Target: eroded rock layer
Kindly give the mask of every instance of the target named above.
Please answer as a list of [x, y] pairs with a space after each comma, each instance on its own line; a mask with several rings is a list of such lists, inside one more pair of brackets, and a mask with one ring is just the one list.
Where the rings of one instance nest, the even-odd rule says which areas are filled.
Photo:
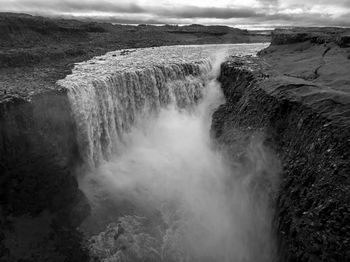
[[277, 199], [276, 228], [280, 244], [279, 261], [347, 261], [350, 257], [350, 227], [350, 183], [349, 179], [350, 147], [350, 99], [348, 81], [349, 63], [346, 57], [348, 49], [341, 49], [332, 42], [322, 46], [303, 39], [297, 43], [279, 46], [271, 46], [261, 53], [263, 57], [258, 59], [250, 58], [241, 59], [235, 58], [223, 64], [220, 79], [227, 102], [213, 114], [212, 133], [234, 158], [235, 150], [229, 146], [234, 144], [239, 132], [241, 140], [256, 132], [262, 132], [266, 135], [265, 143], [279, 153], [283, 164], [283, 174], [279, 193]]

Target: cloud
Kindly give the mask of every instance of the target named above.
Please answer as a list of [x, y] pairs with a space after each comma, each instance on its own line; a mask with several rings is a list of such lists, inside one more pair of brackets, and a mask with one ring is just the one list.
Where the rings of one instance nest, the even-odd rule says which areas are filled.
[[221, 19], [236, 18], [244, 18], [262, 16], [253, 9], [242, 8], [238, 9], [234, 8], [224, 8], [206, 7], [186, 6], [182, 6], [184, 7], [169, 9], [155, 9], [154, 12], [155, 14], [160, 15], [164, 17], [190, 18], [217, 18]]
[[149, 1], [136, 0], [132, 3], [125, 0], [51, 0], [0, 0], [0, 11], [24, 12], [32, 14], [36, 14], [52, 16], [70, 16], [82, 18], [103, 19], [110, 21], [126, 23], [175, 23], [177, 24], [188, 23], [221, 24], [235, 25], [236, 24], [261, 24], [294, 26], [350, 26], [350, 0], [335, 0], [331, 1], [321, 0], [252, 0], [252, 6], [240, 5], [240, 1], [236, 1], [232, 0], [232, 4], [225, 7], [226, 2], [218, 0], [213, 4], [217, 7], [203, 4], [210, 2], [205, 0], [199, 1], [195, 0], [191, 1], [191, 5], [186, 4], [185, 0], [174, 1], [170, 2], [166, 0], [147, 0]]
[[[48, 0], [45, 1], [41, 0], [16, 0], [14, 1], [10, 1], [0, 7], [0, 9], [8, 9], [4, 11], [46, 11], [53, 12], [58, 14], [63, 13], [90, 12], [118, 13], [142, 13], [147, 12], [144, 8], [134, 3], [129, 3], [118, 1], [113, 2], [104, 0], [89, 0], [91, 1], [67, 0], [58, 1]], [[0, 0], [0, 3], [7, 0]]]

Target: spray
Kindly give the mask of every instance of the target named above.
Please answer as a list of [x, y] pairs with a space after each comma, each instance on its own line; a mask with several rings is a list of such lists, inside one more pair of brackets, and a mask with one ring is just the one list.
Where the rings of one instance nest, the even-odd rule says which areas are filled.
[[92, 255], [104, 261], [204, 261], [270, 262], [274, 260], [274, 239], [271, 226], [272, 212], [270, 193], [276, 188], [279, 169], [278, 160], [263, 146], [263, 136], [254, 135], [244, 149], [245, 161], [227, 159], [222, 152], [214, 147], [209, 135], [212, 113], [224, 100], [219, 83], [216, 79], [219, 73], [220, 65], [227, 56], [227, 51], [219, 51], [213, 58], [212, 68], [204, 92], [204, 99], [192, 110], [179, 109], [174, 104], [163, 109], [156, 115], [146, 120], [127, 135], [126, 146], [121, 154], [116, 156], [82, 179], [80, 185], [89, 198], [95, 210], [95, 218], [85, 223], [85, 231], [92, 233], [90, 248]]

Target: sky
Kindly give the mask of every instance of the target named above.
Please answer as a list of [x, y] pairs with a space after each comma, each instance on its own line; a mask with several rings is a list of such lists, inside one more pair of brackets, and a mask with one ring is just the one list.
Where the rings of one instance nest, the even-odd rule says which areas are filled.
[[241, 28], [256, 29], [274, 28], [281, 26], [343, 26], [350, 27], [350, 0], [189, 0], [135, 0], [131, 1], [123, 0], [0, 0], [0, 12], [19, 12], [37, 15], [96, 19], [117, 23], [132, 24], [184, 24], [227, 25]]

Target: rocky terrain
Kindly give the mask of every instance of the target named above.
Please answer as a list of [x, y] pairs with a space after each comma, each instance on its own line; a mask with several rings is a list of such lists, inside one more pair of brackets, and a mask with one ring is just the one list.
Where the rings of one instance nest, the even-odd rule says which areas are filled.
[[312, 29], [275, 30], [272, 35], [272, 44], [266, 49], [260, 52], [260, 58], [234, 58], [223, 64], [220, 79], [227, 102], [214, 113], [212, 128], [213, 135], [223, 144], [232, 157], [237, 157], [230, 146], [238, 136], [243, 141], [252, 135], [263, 133], [265, 137], [265, 144], [269, 145], [282, 159], [283, 171], [279, 193], [275, 196], [277, 204], [276, 222], [276, 230], [279, 240], [279, 261], [350, 261], [350, 179], [350, 66], [349, 29]]

